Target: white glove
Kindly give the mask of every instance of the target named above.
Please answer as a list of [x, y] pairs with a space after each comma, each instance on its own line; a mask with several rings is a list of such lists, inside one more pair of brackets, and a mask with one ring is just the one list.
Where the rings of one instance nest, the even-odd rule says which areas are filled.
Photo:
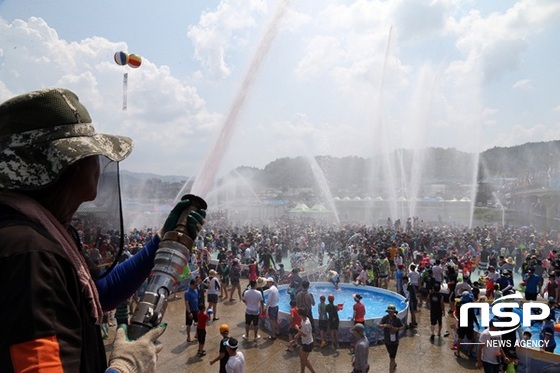
[[153, 343], [163, 334], [168, 324], [162, 323], [136, 340], [130, 341], [127, 336], [127, 325], [119, 325], [109, 361], [109, 367], [117, 370], [121, 373], [155, 373], [156, 369], [157, 354], [162, 350], [163, 345]]

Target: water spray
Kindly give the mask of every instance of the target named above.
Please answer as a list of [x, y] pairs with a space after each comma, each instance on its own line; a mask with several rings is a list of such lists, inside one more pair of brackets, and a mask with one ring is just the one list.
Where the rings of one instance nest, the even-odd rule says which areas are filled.
[[167, 299], [188, 263], [191, 256], [191, 250], [194, 244], [193, 238], [188, 235], [188, 215], [193, 212], [207, 209], [207, 203], [200, 197], [188, 193], [180, 199], [188, 200], [192, 203], [182, 212], [174, 229], [165, 233], [160, 243], [154, 259], [154, 267], [148, 281], [147, 289], [138, 304], [133, 315], [128, 329], [129, 339], [133, 340], [137, 339], [161, 323], [167, 306]]

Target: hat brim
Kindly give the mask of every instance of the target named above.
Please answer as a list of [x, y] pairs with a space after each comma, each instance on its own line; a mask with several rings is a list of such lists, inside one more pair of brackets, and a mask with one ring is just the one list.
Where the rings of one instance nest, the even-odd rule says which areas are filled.
[[72, 164], [82, 159], [96, 155], [102, 155], [113, 161], [122, 161], [131, 153], [133, 146], [132, 140], [128, 137], [104, 134], [95, 134], [88, 136], [81, 136], [55, 139], [46, 146], [40, 147], [29, 146], [4, 149], [0, 151], [0, 165], [2, 169], [0, 176], [0, 189], [6, 189], [33, 190], [48, 186], [57, 180], [62, 173]]

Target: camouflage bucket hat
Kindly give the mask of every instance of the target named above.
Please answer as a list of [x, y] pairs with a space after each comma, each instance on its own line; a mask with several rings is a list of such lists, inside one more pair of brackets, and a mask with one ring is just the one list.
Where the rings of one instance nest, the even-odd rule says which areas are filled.
[[127, 137], [96, 133], [90, 115], [74, 93], [66, 89], [56, 88], [43, 89], [14, 97], [0, 104], [0, 190], [34, 190], [47, 186], [57, 180], [67, 167], [79, 160], [94, 155], [103, 155], [113, 161], [121, 161], [129, 155], [132, 149], [132, 140]]

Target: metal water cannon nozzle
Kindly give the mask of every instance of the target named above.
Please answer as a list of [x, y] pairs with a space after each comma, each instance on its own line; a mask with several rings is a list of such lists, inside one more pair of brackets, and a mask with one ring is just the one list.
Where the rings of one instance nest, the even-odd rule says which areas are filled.
[[181, 200], [188, 200], [192, 203], [182, 212], [174, 229], [165, 233], [160, 243], [154, 259], [154, 267], [148, 281], [147, 288], [136, 308], [129, 325], [128, 334], [130, 340], [137, 339], [154, 327], [161, 323], [167, 306], [167, 298], [171, 293], [188, 263], [194, 242], [188, 233], [188, 217], [191, 212], [207, 209], [207, 203], [200, 197], [188, 194], [181, 198]]

